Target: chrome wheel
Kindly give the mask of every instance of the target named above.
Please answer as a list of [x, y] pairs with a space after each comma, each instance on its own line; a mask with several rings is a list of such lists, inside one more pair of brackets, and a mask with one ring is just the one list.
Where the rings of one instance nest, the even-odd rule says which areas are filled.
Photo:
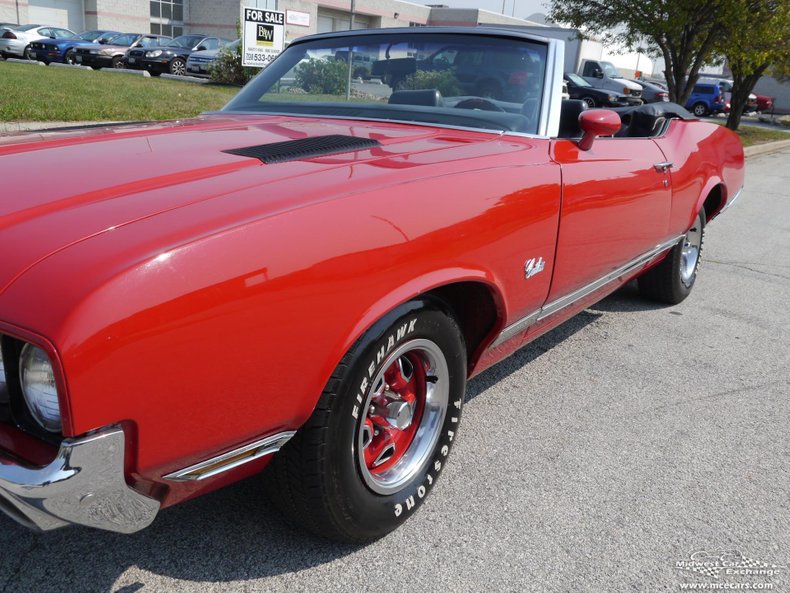
[[586, 104], [588, 108], [595, 108], [596, 106], [595, 100], [592, 97], [586, 96], [581, 99], [585, 104]]
[[702, 241], [702, 220], [700, 215], [698, 214], [693, 225], [688, 231], [683, 240], [683, 244], [680, 261], [680, 274], [682, 283], [687, 287], [691, 286], [696, 270], [698, 264]]
[[369, 387], [362, 408], [367, 413], [360, 420], [356, 442], [358, 468], [367, 487], [377, 494], [387, 495], [398, 491], [422, 470], [436, 446], [446, 414], [449, 396], [449, 373], [446, 359], [440, 347], [430, 340], [416, 339], [405, 343], [391, 353], [380, 366]]
[[170, 73], [176, 75], [185, 75], [186, 71], [185, 61], [177, 58], [172, 61], [170, 67]]

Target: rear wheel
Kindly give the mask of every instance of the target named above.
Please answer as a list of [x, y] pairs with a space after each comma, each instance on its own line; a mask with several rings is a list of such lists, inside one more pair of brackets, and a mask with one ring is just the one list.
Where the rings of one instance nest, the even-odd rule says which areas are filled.
[[343, 542], [367, 542], [383, 536], [401, 525], [423, 503], [444, 465], [458, 427], [466, 380], [466, 357], [462, 335], [455, 321], [435, 303], [426, 300], [407, 303], [373, 326], [346, 354], [331, 377], [311, 418], [273, 459], [267, 471], [267, 486], [276, 504], [297, 523], [320, 536]]
[[698, 117], [702, 117], [707, 116], [709, 112], [708, 108], [706, 104], [702, 102], [694, 103], [692, 110], [693, 114]]
[[677, 304], [684, 300], [690, 293], [694, 285], [700, 263], [706, 219], [704, 210], [700, 210], [694, 222], [683, 238], [669, 253], [665, 259], [639, 277], [638, 284], [639, 292], [644, 296], [662, 302], [670, 304]]

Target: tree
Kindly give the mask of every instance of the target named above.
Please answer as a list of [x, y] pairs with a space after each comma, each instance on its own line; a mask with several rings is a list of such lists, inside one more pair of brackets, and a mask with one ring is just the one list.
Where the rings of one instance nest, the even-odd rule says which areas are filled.
[[779, 77], [787, 74], [787, 66], [790, 61], [790, 2], [786, 0], [740, 0], [729, 7], [726, 16], [726, 34], [720, 41], [720, 52], [726, 56], [733, 76], [733, 86], [730, 111], [726, 126], [733, 130], [737, 130], [750, 93], [762, 75], [773, 65]]
[[699, 77], [700, 68], [714, 56], [713, 52], [725, 32], [721, 19], [722, 13], [727, 5], [742, 0], [551, 0], [550, 18], [556, 22], [566, 23], [601, 38], [604, 42], [618, 42], [633, 50], [647, 42], [652, 46], [651, 53], [663, 57], [666, 67], [665, 74], [669, 89], [670, 99], [682, 105], [687, 101]]

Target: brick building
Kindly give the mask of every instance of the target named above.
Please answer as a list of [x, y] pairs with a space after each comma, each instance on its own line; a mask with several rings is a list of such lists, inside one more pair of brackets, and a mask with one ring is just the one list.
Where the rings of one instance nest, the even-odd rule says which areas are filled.
[[[61, 26], [76, 31], [96, 29], [107, 29], [125, 32], [147, 32], [175, 36], [187, 33], [203, 33], [230, 39], [236, 38], [236, 28], [242, 5], [285, 11], [287, 17], [286, 42], [311, 33], [349, 29], [351, 0], [0, 0], [0, 22], [34, 23]], [[479, 9], [452, 9], [444, 7], [432, 7], [400, 0], [355, 0], [354, 28], [369, 28], [432, 25], [461, 25], [494, 24], [538, 25], [539, 24]]]

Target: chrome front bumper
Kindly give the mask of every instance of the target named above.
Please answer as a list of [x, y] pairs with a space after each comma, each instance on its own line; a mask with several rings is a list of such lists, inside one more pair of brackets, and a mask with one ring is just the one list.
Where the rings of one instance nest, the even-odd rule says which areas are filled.
[[147, 527], [154, 519], [160, 507], [159, 502], [132, 489], [125, 483], [124, 472], [125, 440], [123, 431], [117, 427], [111, 427], [83, 438], [64, 440], [54, 461], [44, 467], [26, 467], [0, 451], [0, 510], [22, 524], [33, 529], [45, 531], [75, 524], [121, 533], [132, 533]]

